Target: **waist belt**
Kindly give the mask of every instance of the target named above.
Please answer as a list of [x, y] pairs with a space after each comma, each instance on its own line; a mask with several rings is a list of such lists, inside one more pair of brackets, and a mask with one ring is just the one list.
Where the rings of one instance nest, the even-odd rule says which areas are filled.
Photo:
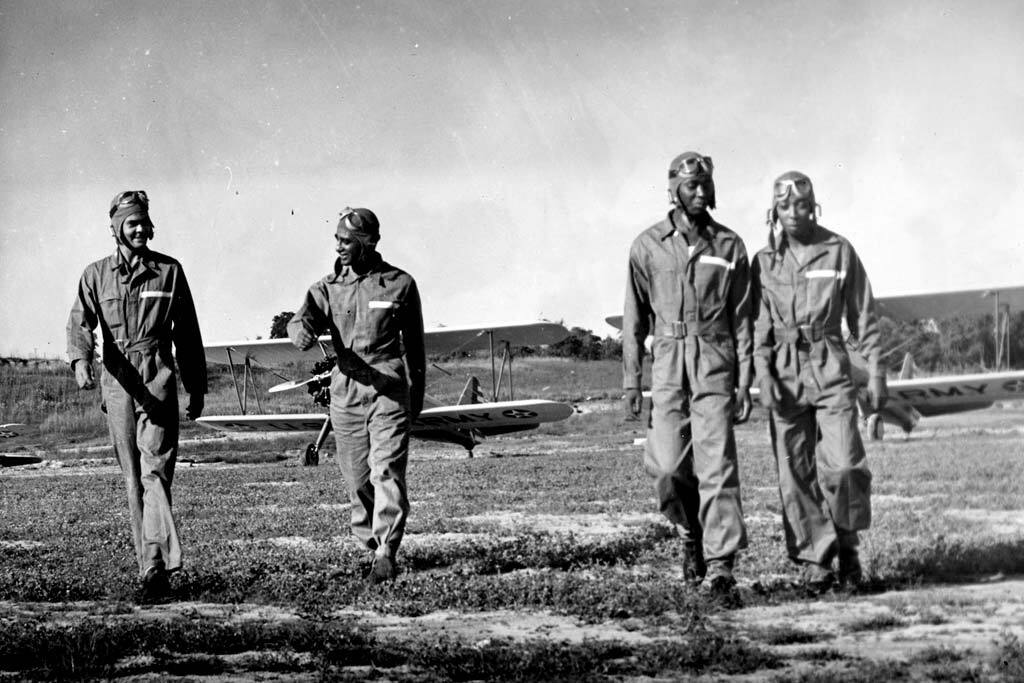
[[827, 337], [842, 338], [841, 326], [826, 327], [820, 323], [807, 324], [790, 327], [774, 326], [773, 331], [776, 342], [789, 343], [802, 343], [811, 344], [823, 341]]
[[121, 339], [115, 340], [104, 344], [104, 347], [116, 348], [122, 353], [139, 353], [164, 348], [170, 350], [170, 342], [155, 338], [149, 338], [129, 342]]
[[656, 336], [663, 336], [677, 339], [692, 338], [719, 335], [731, 336], [731, 331], [726, 322], [721, 320], [711, 320], [709, 321], [675, 321], [658, 325], [655, 331]]

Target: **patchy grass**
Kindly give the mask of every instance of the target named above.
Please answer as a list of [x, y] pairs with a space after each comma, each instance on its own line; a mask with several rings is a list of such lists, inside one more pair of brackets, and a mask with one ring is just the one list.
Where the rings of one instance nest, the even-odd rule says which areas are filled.
[[488, 639], [469, 644], [445, 636], [391, 638], [361, 631], [353, 622], [341, 619], [272, 625], [261, 622], [218, 624], [200, 618], [141, 624], [88, 622], [74, 626], [20, 623], [0, 633], [0, 670], [43, 678], [136, 676], [158, 674], [193, 676], [255, 672], [295, 673], [312, 671], [327, 679], [349, 680], [368, 669], [393, 680], [543, 680], [591, 678], [596, 672], [608, 676], [624, 675], [671, 676], [697, 672], [738, 673], [775, 666], [775, 658], [735, 639], [705, 633], [629, 647], [617, 642], [554, 643], [542, 640], [522, 642]]
[[845, 625], [846, 630], [850, 632], [873, 631], [875, 632], [904, 626], [908, 623], [898, 616], [890, 613], [886, 613], [847, 622]]
[[[93, 621], [4, 617], [0, 623], [0, 676], [53, 678], [163, 675], [190, 676], [278, 671], [334, 679], [598, 679], [745, 675], [782, 680], [1012, 680], [1020, 672], [1022, 647], [1010, 634], [986, 657], [938, 649], [900, 661], [873, 661], [831, 648], [833, 635], [803, 628], [798, 621], [745, 631], [713, 617], [732, 614], [735, 606], [710, 599], [681, 581], [681, 544], [655, 513], [652, 488], [632, 440], [643, 428], [611, 411], [580, 414], [527, 436], [507, 436], [485, 442], [479, 458], [467, 459], [455, 450], [415, 445], [408, 475], [412, 508], [397, 581], [380, 589], [365, 585], [366, 553], [349, 537], [346, 488], [333, 457], [314, 469], [294, 465], [307, 437], [243, 441], [208, 439], [183, 445], [174, 485], [175, 509], [184, 545], [185, 569], [172, 579], [175, 601], [224, 605], [247, 604], [287, 609], [302, 619], [243, 624], [211, 618], [157, 619], [151, 611], [121, 615], [138, 597], [121, 476], [114, 467], [0, 470], [0, 600], [56, 605], [85, 599], [109, 608]], [[922, 431], [925, 436], [868, 444], [875, 496], [874, 525], [861, 544], [871, 599], [882, 600], [887, 590], [1024, 573], [1024, 530], [1011, 523], [1024, 509], [1024, 472], [1018, 432], [994, 429], [965, 434], [955, 421]], [[785, 557], [774, 465], [759, 413], [737, 433], [749, 546], [737, 564], [743, 606], [810, 605], [792, 583], [797, 573]], [[359, 610], [401, 620], [430, 614], [549, 613], [577, 624], [614, 626], [645, 638], [571, 642], [550, 638], [467, 638], [354, 626], [345, 613]], [[933, 601], [893, 603], [887, 615], [852, 622], [857, 638], [913, 626], [945, 626], [962, 619], [955, 595]], [[569, 361], [531, 358], [538, 379]], [[853, 597], [825, 596], [839, 611]], [[600, 390], [595, 377], [580, 384]]]
[[750, 629], [747, 634], [752, 640], [771, 646], [816, 643], [831, 638], [829, 634], [802, 629], [798, 627], [783, 624], [776, 626]]

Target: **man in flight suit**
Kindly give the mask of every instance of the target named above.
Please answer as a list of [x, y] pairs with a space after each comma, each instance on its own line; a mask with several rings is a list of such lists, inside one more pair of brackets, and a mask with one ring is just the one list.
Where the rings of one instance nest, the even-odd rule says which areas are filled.
[[786, 172], [775, 181], [768, 223], [772, 229], [768, 246], [758, 252], [753, 265], [757, 314], [754, 338], [755, 363], [762, 404], [770, 410], [770, 430], [778, 468], [787, 547], [790, 559], [805, 566], [804, 582], [813, 593], [826, 591], [837, 581], [831, 565], [838, 554], [840, 583], [854, 588], [863, 578], [858, 553], [858, 531], [870, 527], [870, 474], [857, 424], [857, 389], [851, 377], [849, 355], [841, 332], [844, 318], [858, 350], [868, 360], [869, 401], [877, 412], [886, 398], [884, 370], [879, 367], [879, 333], [869, 281], [861, 261], [847, 240], [817, 223], [815, 197], [811, 180], [801, 172]]
[[373, 554], [368, 579], [372, 584], [392, 580], [397, 574], [395, 559], [404, 531], [409, 509], [406, 479], [410, 425], [422, 408], [425, 385], [425, 352], [421, 304], [417, 286], [411, 275], [383, 261], [376, 249], [379, 238], [379, 221], [373, 212], [366, 208], [347, 209], [341, 214], [336, 233], [337, 258], [333, 271], [310, 287], [302, 304], [288, 324], [289, 338], [302, 351], [316, 344], [318, 335], [330, 333], [336, 364], [331, 383], [330, 419], [336, 438], [338, 460], [349, 490], [352, 532]]
[[174, 259], [147, 248], [154, 233], [149, 214], [149, 199], [144, 191], [124, 191], [115, 196], [109, 208], [110, 228], [117, 247], [112, 255], [88, 265], [82, 275], [67, 325], [68, 354], [80, 389], [93, 389], [94, 328], [100, 327], [102, 343], [101, 391], [114, 451], [126, 480], [132, 532], [144, 599], [159, 599], [169, 594], [168, 574], [181, 568], [181, 551], [171, 508], [171, 486], [177, 454], [179, 426], [176, 371], [171, 349], [173, 344], [178, 370], [189, 400], [185, 415], [193, 420], [201, 416], [207, 385], [205, 357], [194, 303], [181, 265]]
[[632, 244], [629, 257], [623, 324], [624, 389], [627, 415], [638, 416], [642, 406], [642, 366], [645, 337], [652, 334], [652, 414], [645, 451], [645, 467], [654, 480], [660, 510], [675, 526], [684, 542], [684, 577], [694, 586], [707, 577], [711, 592], [728, 593], [734, 589], [733, 566], [736, 553], [747, 545], [740, 498], [739, 475], [733, 426], [748, 419], [751, 407], [751, 313], [749, 265], [744, 243], [734, 232], [713, 220], [707, 211], [716, 207], [712, 160], [692, 151], [676, 156], [669, 168], [669, 194], [674, 206], [665, 219], [642, 232]]

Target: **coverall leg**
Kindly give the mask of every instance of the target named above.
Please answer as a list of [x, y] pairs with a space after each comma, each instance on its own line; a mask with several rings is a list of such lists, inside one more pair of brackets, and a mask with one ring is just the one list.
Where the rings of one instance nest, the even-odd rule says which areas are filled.
[[688, 387], [684, 386], [685, 378], [682, 359], [683, 342], [658, 340], [653, 365], [651, 423], [645, 448], [645, 469], [653, 479], [659, 510], [677, 527], [683, 540], [690, 543], [701, 543], [703, 534], [699, 516], [699, 489], [694, 470]]
[[837, 550], [837, 538], [819, 482], [816, 452], [817, 430], [816, 411], [812, 406], [804, 405], [771, 412], [770, 427], [779, 478], [779, 487], [783, 510], [783, 519], [788, 555], [795, 561], [829, 565]]
[[736, 447], [732, 429], [733, 411], [733, 397], [714, 394], [693, 397], [692, 406], [694, 445], [694, 463], [699, 483], [699, 519], [703, 534], [704, 555], [707, 561], [731, 559], [737, 551], [747, 546], [745, 525], [743, 521]]
[[330, 413], [336, 440], [339, 465], [348, 488], [351, 505], [351, 529], [356, 538], [371, 550], [394, 557], [403, 536], [409, 508], [405, 478], [408, 455], [409, 419], [404, 394], [399, 396], [381, 393], [338, 372], [333, 383]]
[[732, 427], [732, 397], [727, 395], [693, 390], [689, 377], [696, 377], [700, 356], [698, 342], [691, 338], [683, 340], [659, 340], [652, 369], [652, 423], [645, 455], [648, 472], [653, 475], [660, 508], [668, 519], [686, 531], [685, 541], [701, 542], [706, 560], [729, 559], [746, 546], [746, 534], [741, 509], [737, 459]]
[[170, 395], [162, 404], [172, 419], [154, 421], [108, 372], [103, 372], [101, 385], [109, 429], [116, 457], [125, 478], [131, 527], [140, 578], [153, 566], [171, 572], [181, 568], [180, 543], [171, 510], [171, 486], [177, 454], [178, 429], [176, 396]]
[[869, 529], [871, 521], [870, 494], [872, 476], [867, 464], [864, 446], [857, 425], [857, 410], [855, 400], [855, 389], [851, 385], [838, 392], [823, 394], [818, 402], [817, 418], [821, 436], [818, 446], [818, 480], [831, 521], [839, 532], [854, 532]]
[[[694, 467], [699, 481], [700, 525], [703, 531], [703, 547], [705, 559], [709, 562], [717, 560], [731, 561], [737, 551], [747, 547], [747, 539], [741, 504], [738, 461], [733, 428], [734, 401], [732, 397], [734, 354], [723, 354], [721, 348], [700, 338], [687, 340], [691, 350], [685, 357], [687, 375], [700, 381], [690, 380]], [[726, 386], [730, 393], [721, 390]]]
[[[773, 446], [777, 461], [788, 553], [794, 561], [829, 565], [838, 551], [839, 534], [852, 538], [849, 533], [869, 528], [871, 519], [870, 504], [870, 487], [871, 477], [857, 425], [855, 386], [842, 374], [819, 372], [805, 381], [816, 383], [813, 391], [802, 386], [792, 386], [790, 377], [782, 388], [783, 404], [771, 418]], [[801, 355], [801, 363], [806, 368], [811, 358]]]

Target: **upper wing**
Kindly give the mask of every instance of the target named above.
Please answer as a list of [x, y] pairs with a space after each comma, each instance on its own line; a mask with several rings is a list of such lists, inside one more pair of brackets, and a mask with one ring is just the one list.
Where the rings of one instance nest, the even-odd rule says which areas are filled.
[[[230, 342], [218, 342], [205, 344], [204, 348], [207, 362], [223, 364], [236, 363], [244, 363], [247, 359], [264, 366], [279, 366], [286, 363], [305, 360], [316, 361], [323, 359], [323, 354], [317, 346], [305, 351], [298, 350], [288, 339], [268, 339], [264, 340], [249, 340]], [[325, 336], [319, 339], [330, 347], [330, 336]]]
[[876, 302], [879, 313], [895, 320], [914, 321], [924, 319], [947, 319], [961, 315], [973, 315], [992, 312], [996, 304], [996, 296], [1000, 305], [1009, 304], [1012, 309], [1019, 310], [1024, 307], [1024, 287], [997, 288], [926, 293], [897, 296], [877, 297]]
[[489, 350], [492, 336], [495, 344], [507, 342], [512, 345], [519, 346], [546, 345], [557, 343], [569, 336], [570, 331], [561, 324], [545, 321], [536, 322], [457, 328], [439, 327], [425, 331], [426, 351], [431, 354], [470, 350]]
[[[562, 324], [543, 321], [536, 322], [453, 328], [442, 327], [425, 330], [425, 345], [427, 354], [438, 354], [457, 351], [486, 350], [490, 348], [491, 340], [497, 345], [506, 342], [518, 346], [552, 344], [569, 337], [569, 331]], [[316, 361], [323, 358], [322, 352], [316, 346], [304, 352], [294, 347], [288, 339], [268, 339], [213, 343], [204, 345], [208, 362], [226, 364], [231, 362], [242, 363], [247, 359], [265, 366], [276, 366], [295, 361]], [[328, 334], [318, 338], [330, 350], [331, 341]]]
[[1024, 399], [1024, 371], [1001, 372], [891, 380], [888, 384], [888, 392], [891, 400], [903, 401], [913, 406], [925, 414], [929, 408], [964, 409], [986, 405], [998, 400]]

